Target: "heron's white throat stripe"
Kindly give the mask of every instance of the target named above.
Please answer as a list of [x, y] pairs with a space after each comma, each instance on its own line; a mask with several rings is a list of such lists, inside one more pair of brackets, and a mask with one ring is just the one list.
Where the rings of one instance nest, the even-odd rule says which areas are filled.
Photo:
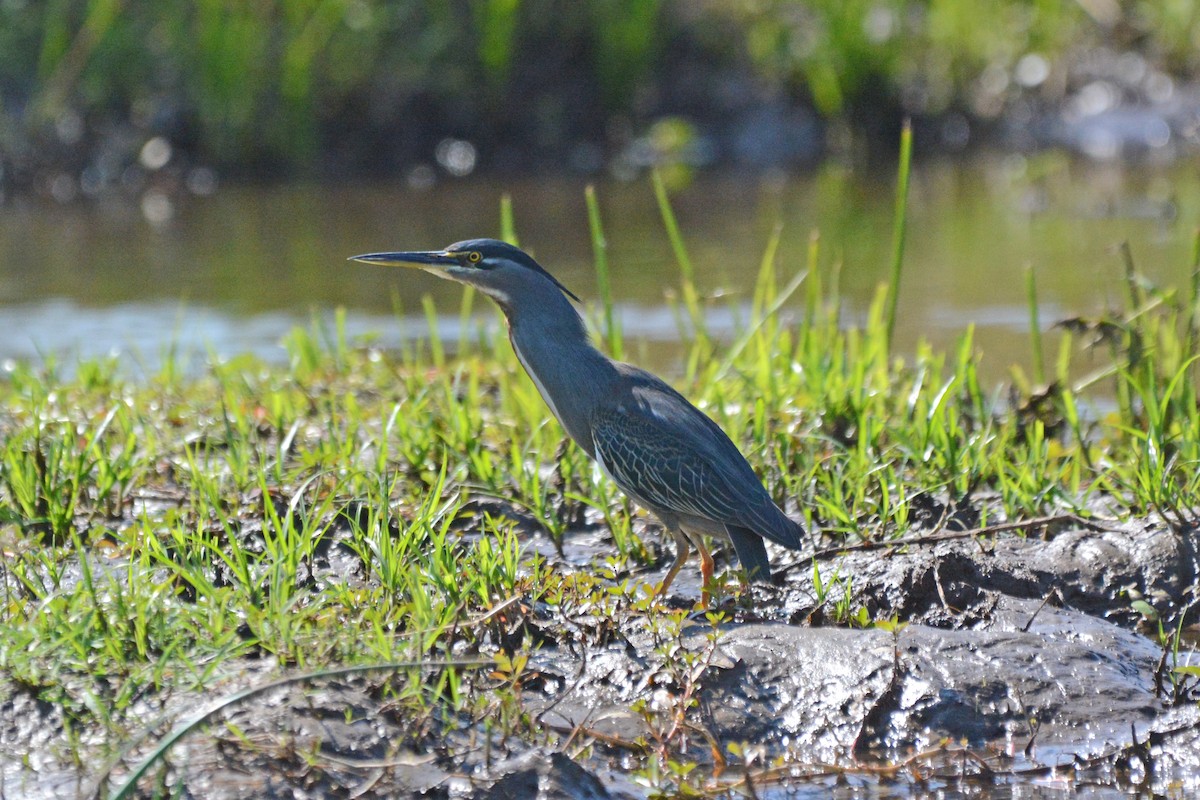
[[547, 391], [534, 370], [531, 369], [520, 347], [516, 342], [514, 337], [512, 342], [514, 350], [523, 368], [533, 381], [545, 403], [550, 409], [555, 418], [565, 427], [565, 423], [561, 415], [557, 409], [551, 396]]

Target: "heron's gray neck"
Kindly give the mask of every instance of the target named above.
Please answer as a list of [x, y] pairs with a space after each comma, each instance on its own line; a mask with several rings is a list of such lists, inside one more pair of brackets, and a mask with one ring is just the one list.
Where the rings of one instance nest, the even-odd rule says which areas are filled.
[[595, 455], [591, 437], [591, 413], [609, 392], [617, 375], [612, 362], [592, 345], [582, 320], [565, 296], [557, 288], [546, 284], [546, 291], [523, 293], [517, 301], [503, 304], [509, 323], [510, 339], [519, 359], [553, 413], [569, 434], [590, 456]]

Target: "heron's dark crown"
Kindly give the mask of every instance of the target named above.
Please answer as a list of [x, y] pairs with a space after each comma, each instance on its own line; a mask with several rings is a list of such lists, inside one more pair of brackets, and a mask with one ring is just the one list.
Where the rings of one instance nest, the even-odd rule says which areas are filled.
[[530, 256], [519, 248], [499, 240], [485, 238], [460, 241], [445, 248], [448, 253], [461, 253], [478, 252], [482, 258], [478, 262], [477, 266], [485, 269], [501, 261], [505, 261], [530, 270], [546, 278], [572, 299], [579, 300], [577, 296], [567, 288]]
[[474, 251], [480, 253], [484, 261], [501, 259], [508, 260], [534, 270], [542, 270], [533, 258], [520, 249], [500, 240], [484, 238], [466, 240], [455, 243], [446, 248], [447, 253], [464, 253]]

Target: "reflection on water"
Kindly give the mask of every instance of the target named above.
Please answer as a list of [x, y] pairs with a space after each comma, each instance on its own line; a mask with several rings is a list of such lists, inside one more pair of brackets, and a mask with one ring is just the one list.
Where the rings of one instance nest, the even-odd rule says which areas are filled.
[[[279, 338], [289, 328], [344, 305], [351, 334], [378, 332], [385, 343], [425, 333], [420, 296], [432, 294], [452, 338], [461, 289], [421, 273], [390, 271], [346, 262], [350, 254], [387, 249], [425, 249], [497, 231], [500, 193], [511, 193], [522, 243], [588, 303], [596, 298], [582, 184], [568, 180], [495, 184], [460, 180], [420, 192], [399, 186], [224, 188], [212, 196], [187, 199], [170, 221], [153, 224], [135, 207], [3, 207], [0, 217], [0, 358], [29, 358], [48, 353], [101, 355], [120, 350], [152, 362], [168, 347], [227, 355], [247, 351], [280, 358]], [[1027, 361], [1024, 267], [1037, 269], [1044, 322], [1120, 302], [1122, 265], [1113, 245], [1128, 238], [1140, 269], [1156, 281], [1182, 286], [1187, 278], [1191, 232], [1200, 215], [1200, 177], [1192, 165], [1126, 167], [1093, 165], [1048, 155], [983, 158], [973, 163], [918, 164], [913, 176], [907, 256], [897, 333], [901, 347], [911, 347], [921, 336], [945, 345], [975, 321], [989, 373], [1000, 374], [1009, 361]], [[866, 175], [831, 163], [810, 175], [785, 178], [705, 177], [674, 197], [702, 289], [716, 296], [712, 320], [717, 330], [733, 330], [774, 226], [783, 225], [778, 259], [785, 273], [803, 268], [811, 230], [821, 232], [821, 271], [828, 286], [836, 266], [842, 294], [852, 312], [860, 315], [889, 268], [892, 204], [891, 175]], [[629, 335], [654, 342], [678, 336], [677, 320], [664, 304], [678, 274], [647, 182], [599, 185], [616, 295]]]

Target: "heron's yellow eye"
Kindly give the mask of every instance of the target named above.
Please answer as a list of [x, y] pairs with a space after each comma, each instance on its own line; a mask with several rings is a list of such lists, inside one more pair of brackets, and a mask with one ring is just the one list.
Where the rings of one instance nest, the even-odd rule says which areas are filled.
[[479, 263], [482, 259], [481, 253], [477, 251], [473, 251], [468, 254], [467, 259], [470, 263], [475, 264]]

